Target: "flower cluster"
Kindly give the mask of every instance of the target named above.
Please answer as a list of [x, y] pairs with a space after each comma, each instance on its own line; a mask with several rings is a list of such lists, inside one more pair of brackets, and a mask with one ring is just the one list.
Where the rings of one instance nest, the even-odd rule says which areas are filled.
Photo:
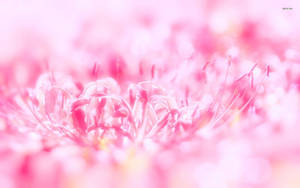
[[[297, 132], [300, 108], [300, 53], [296, 34], [300, 29], [292, 25], [300, 16], [293, 12], [296, 8], [283, 13], [278, 0], [272, 5], [250, 1], [237, 5], [235, 0], [225, 3], [218, 1], [182, 1], [145, 2], [133, 1], [128, 4], [118, 0], [107, 2], [94, 0], [91, 7], [88, 3], [74, 3], [72, 10], [62, 1], [47, 1], [43, 4], [35, 0], [19, 8], [19, 1], [13, 0], [0, 10], [15, 22], [3, 22], [9, 32], [0, 30], [0, 38], [7, 39], [0, 47], [0, 187], [15, 188], [60, 187], [64, 188], [87, 187], [171, 187], [225, 187], [300, 187], [300, 163], [299, 159], [300, 139]], [[260, 7], [267, 6], [274, 8], [266, 17]]]

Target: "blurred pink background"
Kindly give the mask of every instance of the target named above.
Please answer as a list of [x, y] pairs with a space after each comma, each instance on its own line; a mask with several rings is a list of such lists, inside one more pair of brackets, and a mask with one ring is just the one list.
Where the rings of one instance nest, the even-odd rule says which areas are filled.
[[0, 5], [0, 187], [11, 188], [63, 187], [67, 188], [88, 187], [161, 187], [246, 188], [250, 187], [295, 188], [300, 187], [300, 140], [299, 135], [300, 93], [300, 10], [300, 3], [296, 0], [239, 1], [235, 0], [92, 0], [88, 1], [78, 0], [1, 0]]

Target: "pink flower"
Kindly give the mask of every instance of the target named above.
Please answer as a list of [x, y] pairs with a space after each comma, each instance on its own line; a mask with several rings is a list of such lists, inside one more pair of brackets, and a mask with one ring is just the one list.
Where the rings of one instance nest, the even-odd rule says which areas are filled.
[[[13, 1], [0, 8], [4, 16], [12, 20], [0, 22], [7, 30], [0, 31], [0, 39], [5, 39], [1, 45], [0, 60], [0, 187], [122, 187], [299, 187], [300, 181], [298, 121], [300, 112], [299, 77], [300, 72], [296, 21], [300, 16], [293, 10], [282, 10], [278, 1], [267, 4], [248, 1], [239, 5], [233, 0], [224, 3], [220, 1], [152, 1], [147, 2], [95, 1], [91, 4], [75, 2], [70, 6], [66, 1], [41, 3], [35, 0], [28, 4]], [[260, 7], [270, 10], [267, 15]], [[288, 6], [297, 6], [292, 3]]]

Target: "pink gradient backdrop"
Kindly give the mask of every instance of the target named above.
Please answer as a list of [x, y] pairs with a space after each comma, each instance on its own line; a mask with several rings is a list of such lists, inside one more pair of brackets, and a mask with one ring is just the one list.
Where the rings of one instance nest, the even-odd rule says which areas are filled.
[[296, 0], [267, 0], [263, 1], [213, 0], [93, 0], [89, 1], [77, 0], [1, 0], [0, 5], [0, 188], [17, 188], [60, 187], [64, 188], [125, 187], [151, 187], [256, 188], [300, 188], [300, 139], [299, 135], [300, 107], [300, 3]]

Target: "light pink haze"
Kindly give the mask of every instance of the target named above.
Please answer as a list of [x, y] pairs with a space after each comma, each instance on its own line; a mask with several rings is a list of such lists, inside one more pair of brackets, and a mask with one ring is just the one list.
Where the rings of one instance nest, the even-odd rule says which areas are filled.
[[141, 187], [146, 188], [300, 188], [300, 9], [300, 3], [296, 0], [244, 0], [106, 0], [1, 0], [0, 5], [0, 188], [94, 188], [98, 187], [119, 188]]

